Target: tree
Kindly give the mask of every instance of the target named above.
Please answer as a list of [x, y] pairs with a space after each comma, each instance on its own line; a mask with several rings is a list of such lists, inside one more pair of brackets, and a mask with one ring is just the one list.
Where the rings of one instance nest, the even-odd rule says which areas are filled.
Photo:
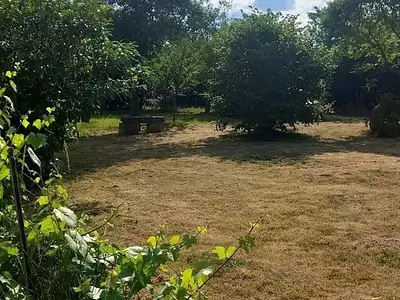
[[0, 0], [0, 20], [0, 73], [12, 69], [15, 62], [19, 62], [19, 71], [15, 81], [18, 87], [15, 105], [17, 115], [32, 110], [32, 118], [41, 116], [48, 107], [57, 107], [57, 122], [53, 124], [51, 129], [55, 134], [48, 141], [48, 145], [42, 154], [49, 156], [43, 160], [48, 161], [56, 151], [62, 149], [65, 140], [70, 132], [71, 126], [76, 122], [89, 119], [91, 115], [97, 112], [104, 101], [122, 94], [130, 94], [136, 85], [136, 73], [140, 67], [138, 53], [133, 44], [110, 41], [108, 37], [110, 25], [110, 5], [101, 4], [96, 0], [45, 0], [41, 1], [29, 0], [22, 2], [15, 0]]
[[351, 58], [372, 57], [377, 58], [379, 63], [384, 63], [389, 65], [397, 62], [400, 57], [400, 3], [395, 0], [358, 0], [354, 1], [344, 0], [336, 0], [328, 3], [326, 8], [317, 9], [315, 13], [311, 13], [310, 16], [314, 23], [314, 27], [319, 33], [321, 40], [328, 45], [339, 45]]
[[207, 36], [217, 28], [218, 21], [223, 14], [222, 10], [210, 4], [210, 0], [172, 0], [168, 1], [150, 0], [116, 0], [113, 12], [114, 27], [113, 36], [116, 40], [132, 41], [137, 42], [140, 48], [140, 52], [144, 54], [148, 54], [154, 51], [157, 46], [161, 46], [165, 42], [183, 38]]
[[207, 67], [205, 57], [208, 45], [207, 40], [191, 40], [185, 39], [166, 45], [157, 51], [154, 56], [148, 63], [152, 71], [149, 81], [149, 85], [156, 97], [160, 98], [165, 103], [173, 106], [173, 118], [175, 122], [175, 116], [178, 96], [187, 95], [188, 90], [194, 89], [206, 81], [205, 72]]
[[311, 20], [311, 29], [314, 33], [315, 40], [318, 44], [323, 45], [335, 53], [337, 66], [332, 79], [331, 91], [337, 107], [342, 112], [348, 112], [355, 106], [363, 105], [366, 109], [370, 110], [388, 93], [400, 96], [398, 85], [400, 74], [399, 62], [400, 56], [400, 5], [398, 1], [386, 0], [359, 0], [355, 1], [341, 0], [336, 0], [328, 3], [327, 7], [320, 9], [310, 14]]
[[311, 54], [311, 45], [306, 34], [298, 25], [294, 16], [283, 17], [279, 14], [275, 14], [270, 11], [266, 13], [254, 12], [239, 19], [223, 25], [220, 31], [213, 37], [213, 51], [215, 62], [214, 73], [214, 91], [221, 98], [213, 103], [214, 110], [221, 116], [238, 118], [243, 120], [239, 127], [251, 133], [268, 133], [276, 129], [285, 129], [287, 125], [294, 127], [299, 122], [309, 124], [319, 119], [319, 113], [316, 107], [320, 100], [322, 70]]

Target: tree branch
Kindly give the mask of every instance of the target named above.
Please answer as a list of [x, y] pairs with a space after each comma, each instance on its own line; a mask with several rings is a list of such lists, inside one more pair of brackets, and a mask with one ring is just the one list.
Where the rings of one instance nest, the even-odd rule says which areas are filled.
[[[242, 249], [243, 248], [239, 245], [232, 254], [229, 258], [228, 258], [204, 281], [196, 290], [197, 291], [201, 290], [211, 279], [215, 277], [215, 275], [229, 263], [237, 253], [238, 251]], [[254, 224], [252, 224], [252, 226], [246, 236], [247, 237], [249, 237], [252, 233], [255, 228], [259, 225], [260, 221], [258, 221]], [[187, 299], [188, 300], [192, 299], [193, 295], [192, 293]]]
[[100, 229], [105, 226], [115, 217], [116, 213], [123, 204], [120, 204], [114, 211], [108, 219], [100, 225], [91, 230], [90, 230], [86, 232], [81, 235], [82, 237], [90, 234]]

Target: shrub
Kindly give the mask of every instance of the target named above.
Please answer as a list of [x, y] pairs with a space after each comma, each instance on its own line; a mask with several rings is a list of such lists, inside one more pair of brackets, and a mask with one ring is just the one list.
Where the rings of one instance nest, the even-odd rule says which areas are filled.
[[230, 23], [223, 25], [219, 33], [214, 36], [213, 47], [215, 63], [213, 72], [214, 76], [214, 91], [219, 97], [213, 104], [213, 108], [220, 116], [240, 118], [244, 121], [238, 126], [248, 132], [263, 133], [278, 129], [284, 129], [288, 126], [294, 127], [298, 123], [310, 124], [320, 119], [320, 112], [317, 108], [321, 105], [321, 68], [311, 55], [311, 47], [306, 35], [296, 22], [296, 18], [292, 16], [283, 17], [279, 14], [254, 12]]
[[381, 97], [380, 102], [377, 106], [373, 109], [372, 116], [369, 121], [369, 124], [371, 132], [379, 137], [385, 137], [392, 138], [400, 136], [400, 101], [392, 94], [386, 94]]

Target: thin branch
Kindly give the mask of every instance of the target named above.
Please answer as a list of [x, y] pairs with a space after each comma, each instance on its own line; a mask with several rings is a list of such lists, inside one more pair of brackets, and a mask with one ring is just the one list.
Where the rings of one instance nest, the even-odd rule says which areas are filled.
[[[204, 287], [212, 278], [214, 278], [217, 273], [222, 269], [231, 261], [238, 251], [242, 249], [242, 247], [240, 246], [238, 246], [229, 258], [226, 259], [224, 263], [219, 266], [200, 286], [195, 290], [198, 291]], [[260, 221], [258, 221], [254, 224], [253, 224], [246, 236], [247, 237], [249, 237], [252, 233], [255, 228], [259, 225]], [[192, 293], [187, 299], [188, 300], [192, 299], [193, 295]]]
[[85, 236], [90, 234], [102, 228], [108, 224], [116, 215], [116, 213], [123, 204], [120, 204], [114, 211], [108, 219], [100, 225], [91, 230], [90, 230], [87, 232], [82, 234], [81, 236]]

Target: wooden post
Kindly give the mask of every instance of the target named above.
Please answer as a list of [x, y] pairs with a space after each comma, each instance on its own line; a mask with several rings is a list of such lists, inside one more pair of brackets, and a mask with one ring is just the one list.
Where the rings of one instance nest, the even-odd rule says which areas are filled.
[[17, 169], [16, 160], [12, 152], [11, 148], [9, 152], [10, 157], [11, 171], [11, 175], [13, 190], [13, 194], [16, 207], [17, 216], [19, 228], [20, 241], [20, 245], [22, 253], [23, 259], [24, 275], [25, 283], [31, 295], [35, 298], [32, 294], [33, 294], [33, 289], [32, 278], [29, 259], [28, 251], [27, 247], [25, 230], [24, 225], [24, 221], [21, 203], [21, 198], [18, 179], [17, 173]]

